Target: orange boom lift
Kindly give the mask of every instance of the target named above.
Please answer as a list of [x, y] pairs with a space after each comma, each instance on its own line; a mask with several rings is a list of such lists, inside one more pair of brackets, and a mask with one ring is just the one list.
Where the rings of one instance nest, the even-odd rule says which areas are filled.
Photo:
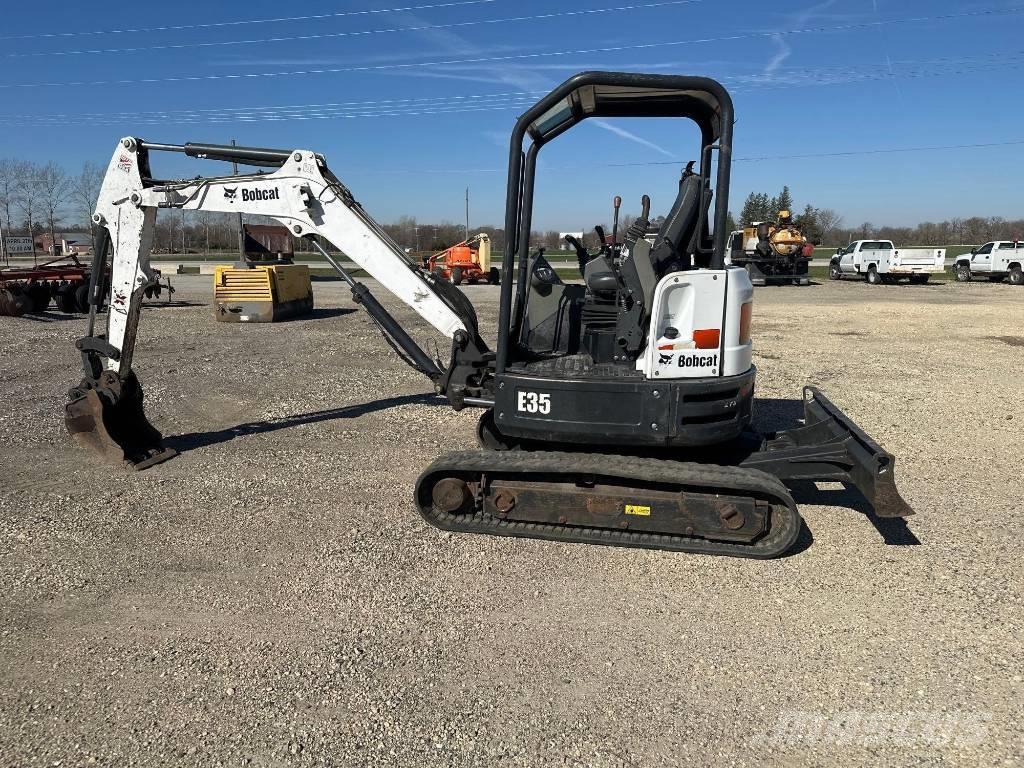
[[489, 236], [484, 233], [480, 233], [441, 252], [424, 258], [424, 270], [438, 278], [448, 280], [456, 285], [466, 282], [472, 283], [487, 282], [494, 285], [499, 283], [500, 273], [497, 267], [492, 267], [490, 262], [491, 246]]

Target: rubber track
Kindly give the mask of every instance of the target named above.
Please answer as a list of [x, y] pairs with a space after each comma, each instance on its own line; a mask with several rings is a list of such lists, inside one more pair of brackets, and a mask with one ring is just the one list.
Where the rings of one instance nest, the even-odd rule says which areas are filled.
[[[429, 524], [450, 531], [675, 551], [714, 555], [766, 559], [783, 555], [795, 544], [801, 528], [801, 518], [787, 488], [775, 477], [759, 470], [637, 457], [563, 452], [516, 452], [463, 451], [445, 454], [430, 464], [416, 481], [415, 498], [420, 513]], [[497, 518], [479, 510], [470, 514], [451, 514], [433, 508], [432, 488], [436, 480], [453, 476], [478, 481], [481, 474], [522, 475], [524, 480], [533, 473], [557, 474], [573, 477], [589, 475], [622, 480], [641, 487], [649, 483], [680, 485], [697, 492], [749, 496], [771, 503], [768, 534], [751, 544], [707, 540], [701, 537], [516, 521]]]

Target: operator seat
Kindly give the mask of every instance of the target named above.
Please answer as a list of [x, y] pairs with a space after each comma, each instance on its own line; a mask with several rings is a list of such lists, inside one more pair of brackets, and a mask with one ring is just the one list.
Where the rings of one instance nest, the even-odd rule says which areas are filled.
[[684, 171], [680, 180], [677, 197], [657, 234], [651, 254], [651, 259], [655, 272], [659, 278], [672, 271], [684, 271], [692, 268], [691, 255], [700, 239], [698, 229], [702, 203], [705, 211], [710, 203], [710, 196], [707, 189], [708, 185], [704, 177], [692, 171], [691, 162]]
[[619, 283], [606, 258], [602, 255], [591, 259], [586, 265], [584, 271], [584, 277], [587, 287], [594, 295], [613, 298], [618, 288]]

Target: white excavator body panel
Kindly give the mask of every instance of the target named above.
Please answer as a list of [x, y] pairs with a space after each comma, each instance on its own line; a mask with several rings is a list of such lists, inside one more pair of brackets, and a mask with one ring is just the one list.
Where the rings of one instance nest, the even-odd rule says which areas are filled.
[[637, 368], [649, 379], [668, 379], [734, 376], [747, 372], [752, 364], [752, 344], [749, 333], [754, 289], [744, 269], [730, 267], [723, 270], [702, 269], [671, 273], [660, 280], [655, 291], [646, 352], [637, 360]]

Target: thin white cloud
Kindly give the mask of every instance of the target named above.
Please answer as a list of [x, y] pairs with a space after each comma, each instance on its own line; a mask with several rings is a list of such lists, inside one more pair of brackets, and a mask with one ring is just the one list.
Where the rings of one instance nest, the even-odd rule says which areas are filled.
[[260, 58], [256, 59], [243, 57], [226, 60], [212, 60], [207, 63], [211, 66], [220, 67], [241, 67], [260, 66], [283, 67], [323, 67], [343, 65], [345, 61], [339, 58], [295, 57]]
[[509, 144], [509, 138], [507, 134], [502, 132], [490, 130], [486, 130], [481, 133], [489, 142], [501, 148], [507, 148]]
[[[824, 0], [824, 1], [791, 15], [786, 22], [787, 29], [800, 29], [806, 26], [813, 17], [820, 14], [835, 4], [836, 0]], [[767, 62], [762, 74], [770, 75], [779, 69], [782, 65], [793, 54], [793, 50], [781, 34], [774, 34], [772, 39], [778, 48], [778, 52]]]
[[386, 76], [406, 77], [463, 81], [503, 85], [507, 84], [507, 80], [493, 75], [488, 75], [476, 70], [477, 74], [466, 73], [462, 74], [452, 71], [426, 69], [411, 71], [382, 71], [378, 74]]
[[617, 125], [601, 119], [592, 119], [587, 121], [588, 122], [621, 137], [651, 149], [667, 157], [674, 157], [674, 154], [655, 143], [639, 136]]
[[[420, 76], [473, 80], [498, 83], [514, 87], [526, 92], [548, 92], [556, 83], [540, 70], [548, 68], [506, 64], [490, 65], [482, 64], [475, 67], [471, 64], [465, 67], [440, 67], [424, 72]], [[423, 41], [442, 50], [459, 50], [471, 55], [479, 50], [479, 46], [472, 41], [451, 30], [426, 29], [415, 32]], [[619, 126], [603, 120], [587, 120], [587, 121], [622, 138], [645, 147], [668, 157], [673, 157], [672, 153], [660, 146]], [[419, 20], [414, 14], [408, 13], [401, 16], [416, 24]], [[463, 74], [456, 73], [455, 69], [463, 69]]]
[[778, 70], [785, 61], [789, 58], [792, 53], [792, 49], [781, 35], [775, 34], [772, 38], [779, 48], [778, 52], [768, 63], [764, 69], [764, 74], [771, 74]]

